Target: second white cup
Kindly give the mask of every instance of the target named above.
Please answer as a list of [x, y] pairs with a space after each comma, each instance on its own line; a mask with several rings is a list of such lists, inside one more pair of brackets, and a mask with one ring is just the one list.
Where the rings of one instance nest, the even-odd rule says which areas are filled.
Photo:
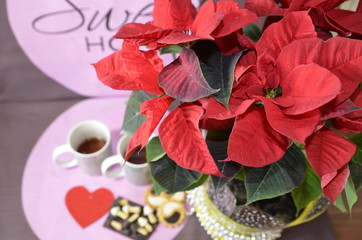
[[[112, 178], [119, 178], [124, 176], [127, 180], [136, 185], [146, 185], [152, 183], [152, 180], [149, 168], [149, 165], [144, 155], [144, 159], [141, 157], [134, 161], [127, 161], [126, 163], [124, 158], [128, 144], [132, 136], [127, 135], [123, 135], [119, 140], [117, 144], [117, 154], [110, 157], [104, 160], [101, 167], [102, 173], [105, 176]], [[111, 169], [115, 167], [119, 167], [116, 169]], [[134, 155], [138, 153], [135, 151]]]

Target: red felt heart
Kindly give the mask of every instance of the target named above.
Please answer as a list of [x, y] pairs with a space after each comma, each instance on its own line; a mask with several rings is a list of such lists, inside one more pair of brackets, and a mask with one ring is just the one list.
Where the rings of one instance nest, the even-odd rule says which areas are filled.
[[109, 210], [114, 199], [113, 194], [108, 190], [104, 188], [101, 188], [91, 193], [83, 186], [78, 186], [69, 190], [66, 195], [65, 202], [69, 212], [79, 225], [83, 228], [88, 226], [100, 218]]

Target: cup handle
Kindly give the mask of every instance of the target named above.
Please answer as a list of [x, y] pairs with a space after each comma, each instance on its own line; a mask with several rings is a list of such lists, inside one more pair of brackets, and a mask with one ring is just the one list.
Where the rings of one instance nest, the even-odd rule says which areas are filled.
[[69, 145], [62, 145], [57, 147], [53, 150], [52, 159], [55, 164], [63, 168], [70, 168], [78, 165], [78, 163], [76, 159], [74, 158], [68, 161], [59, 161], [58, 157], [63, 154], [66, 153], [72, 153], [72, 150]]
[[103, 175], [110, 178], [119, 178], [124, 176], [124, 171], [122, 166], [120, 169], [109, 171], [108, 170], [112, 167], [116, 165], [121, 165], [124, 163], [124, 159], [120, 156], [119, 155], [115, 155], [110, 157], [109, 157], [102, 162], [101, 169]]

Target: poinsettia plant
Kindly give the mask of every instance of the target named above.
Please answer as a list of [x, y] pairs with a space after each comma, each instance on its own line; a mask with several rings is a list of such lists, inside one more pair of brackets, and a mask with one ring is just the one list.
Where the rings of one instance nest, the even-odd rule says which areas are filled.
[[[345, 190], [350, 209], [357, 198], [356, 192], [362, 187], [362, 89], [360, 85], [362, 78], [362, 23], [362, 3], [356, 12], [336, 9], [344, 0], [281, 0], [245, 1], [245, 8], [233, 0], [205, 1], [198, 10], [190, 0], [154, 0], [153, 21], [146, 23], [129, 23], [121, 27], [114, 37], [124, 40], [121, 49], [94, 64], [99, 80], [108, 86], [118, 90], [134, 90], [129, 99], [122, 130], [133, 136], [128, 146], [126, 158], [145, 147], [156, 187], [165, 191], [174, 192], [196, 188], [210, 175], [217, 189], [234, 178], [243, 178], [247, 194], [247, 203], [291, 193], [297, 209], [302, 209], [310, 202], [322, 194], [335, 203], [340, 204], [341, 194]], [[176, 54], [175, 60], [165, 66], [159, 54]], [[258, 16], [275, 16], [264, 22], [264, 27], [260, 30], [256, 24], [263, 25]], [[148, 140], [157, 127], [159, 137]], [[146, 46], [149, 50], [141, 50], [140, 46]], [[333, 38], [331, 31], [337, 32]]]

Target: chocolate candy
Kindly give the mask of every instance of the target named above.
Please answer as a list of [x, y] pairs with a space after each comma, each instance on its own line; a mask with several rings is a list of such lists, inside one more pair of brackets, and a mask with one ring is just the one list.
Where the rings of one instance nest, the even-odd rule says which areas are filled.
[[156, 216], [152, 213], [151, 212], [148, 216], [149, 222], [152, 224], [156, 224], [158, 220]]
[[149, 233], [148, 232], [145, 228], [139, 228], [138, 227], [137, 232], [144, 236], [145, 236]]
[[126, 220], [129, 216], [128, 212], [119, 211], [116, 216], [120, 217], [121, 219]]
[[137, 220], [140, 216], [140, 215], [136, 213], [132, 215], [128, 218], [128, 221], [131, 223]]
[[112, 205], [109, 215], [104, 225], [107, 228], [129, 237], [133, 239], [140, 240], [147, 240], [151, 235], [154, 231], [158, 224], [157, 213], [149, 206], [142, 206], [126, 199], [119, 197]]
[[118, 206], [114, 207], [112, 207], [110, 211], [111, 215], [116, 216], [117, 216], [118, 212], [120, 211], [120, 207]]
[[186, 216], [186, 210], [184, 204], [178, 201], [174, 200], [169, 200], [161, 205], [158, 209], [157, 215], [160, 222], [166, 226], [171, 227], [175, 227], [181, 224], [184, 220]]
[[124, 206], [128, 204], [130, 202], [126, 199], [124, 198], [119, 201], [119, 205]]
[[110, 222], [110, 226], [114, 229], [118, 231], [121, 231], [123, 227], [121, 223], [115, 220], [113, 220]]

